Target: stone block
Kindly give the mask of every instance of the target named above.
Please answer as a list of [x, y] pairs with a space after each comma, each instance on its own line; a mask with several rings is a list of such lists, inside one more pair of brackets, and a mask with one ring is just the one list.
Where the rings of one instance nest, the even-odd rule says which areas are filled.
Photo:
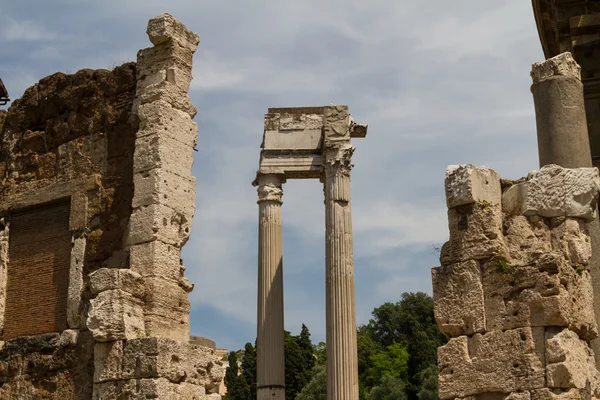
[[147, 33], [151, 42], [156, 46], [160, 45], [169, 41], [175, 41], [185, 48], [192, 52], [196, 50], [200, 40], [197, 34], [187, 29], [186, 26], [166, 12], [150, 19], [147, 29]]
[[435, 318], [441, 331], [449, 337], [455, 337], [463, 335], [472, 335], [476, 333], [484, 333], [486, 328], [484, 304], [484, 298], [479, 265], [477, 261], [470, 260], [465, 262], [440, 267], [432, 269], [433, 294]]
[[448, 209], [448, 219], [450, 235], [450, 241], [443, 246], [440, 256], [441, 265], [446, 265], [473, 259], [484, 259], [508, 253], [503, 239], [502, 226], [502, 216], [500, 205], [477, 202]]
[[81, 323], [80, 315], [81, 313], [81, 300], [84, 287], [83, 276], [83, 271], [86, 243], [86, 238], [83, 234], [79, 236], [74, 236], [72, 240], [72, 246], [70, 258], [69, 277], [69, 284], [67, 294], [67, 325], [71, 328], [79, 328]]
[[110, 341], [112, 342], [96, 343], [94, 346], [94, 383], [118, 380], [122, 379], [123, 349], [124, 341]]
[[66, 329], [61, 333], [60, 340], [60, 345], [63, 347], [74, 347], [77, 345], [79, 334], [79, 330], [77, 329]]
[[548, 388], [545, 388], [531, 391], [531, 400], [588, 400], [593, 398], [590, 391], [577, 389], [573, 389], [566, 391], [560, 391], [554, 392]]
[[553, 329], [546, 332], [546, 360], [547, 366], [546, 370], [548, 387], [552, 388], [569, 389], [573, 388], [584, 389], [589, 384], [596, 399], [600, 396], [600, 374], [595, 366], [594, 354], [591, 348], [585, 341], [581, 340], [577, 334], [567, 329], [557, 331]]
[[525, 204], [527, 196], [528, 186], [528, 182], [520, 182], [522, 183], [515, 184], [504, 191], [501, 198], [502, 207], [502, 211], [509, 216], [518, 216], [522, 215], [525, 210]]
[[171, 42], [157, 47], [147, 48], [139, 51], [137, 58], [137, 85], [136, 89], [137, 93], [142, 93], [148, 86], [161, 83], [167, 81], [168, 77], [168, 70], [175, 69], [182, 73], [179, 79], [186, 79], [188, 82], [181, 82], [171, 83], [176, 85], [187, 93], [191, 79], [193, 55], [194, 54], [177, 43]]
[[504, 241], [508, 248], [511, 266], [525, 266], [534, 264], [542, 255], [552, 251], [551, 240], [551, 234], [549, 226], [541, 219], [534, 222], [523, 216], [508, 216], [504, 221]]
[[324, 147], [329, 148], [335, 147], [337, 145], [351, 142], [350, 141], [350, 129], [351, 123], [349, 111], [347, 106], [339, 105], [324, 106], [323, 123], [323, 127]]
[[438, 349], [439, 385], [439, 396], [441, 400], [459, 398], [474, 395], [484, 392], [494, 392], [507, 393], [532, 390], [544, 387], [545, 383], [545, 371], [543, 361], [544, 354], [540, 352], [540, 346], [535, 343], [536, 339], [530, 327], [502, 332], [498, 331], [489, 332], [485, 335], [477, 334], [470, 338], [464, 336], [450, 339], [448, 343]]
[[476, 167], [470, 164], [465, 165], [453, 165], [448, 167], [446, 171], [445, 183], [446, 197], [447, 205], [449, 209], [459, 206], [478, 202], [497, 205], [501, 204], [501, 198], [502, 194], [499, 175], [493, 170], [486, 167]]
[[593, 298], [590, 274], [586, 271], [577, 272], [557, 254], [549, 253], [544, 256], [536, 266], [511, 266], [504, 271], [493, 259], [483, 264], [482, 273], [483, 288], [485, 301], [486, 325], [487, 330], [507, 330], [529, 326], [533, 327], [556, 326], [568, 327], [587, 339], [595, 338], [598, 334], [593, 312]]
[[[197, 126], [188, 113], [179, 109], [173, 107], [168, 101], [157, 98], [151, 102], [143, 103], [139, 105], [137, 112], [140, 119], [140, 128], [137, 134], [137, 139], [150, 135], [159, 135], [168, 137], [192, 148], [196, 146], [198, 133]], [[183, 93], [176, 93], [175, 96], [183, 97]], [[153, 85], [152, 88], [160, 89], [159, 85]], [[187, 93], [184, 97], [187, 98]]]
[[162, 204], [169, 207], [174, 210], [190, 217], [194, 216], [196, 195], [195, 188], [195, 178], [190, 176], [181, 176], [164, 169], [155, 169], [147, 171], [141, 172], [134, 174], [134, 196], [132, 202], [133, 208], [155, 204]]
[[145, 307], [145, 311], [157, 314], [164, 313], [165, 317], [173, 316], [173, 312], [180, 313], [189, 313], [190, 309], [190, 303], [187, 292], [176, 283], [172, 281], [154, 277], [145, 279], [146, 288]]
[[101, 268], [89, 275], [89, 282], [90, 290], [94, 295], [107, 290], [119, 289], [132, 295], [138, 298], [143, 298], [145, 291], [145, 283], [143, 277], [139, 274], [129, 269], [121, 269]]
[[145, 136], [141, 136], [136, 139], [134, 157], [134, 172], [141, 172], [156, 168], [162, 168], [183, 177], [190, 177], [193, 163], [193, 146], [183, 143], [159, 132]]
[[183, 266], [181, 265], [180, 252], [179, 248], [157, 240], [151, 242], [143, 243], [136, 245], [130, 247], [130, 261], [131, 269], [145, 277], [160, 277], [177, 282], [182, 277], [183, 271]]
[[176, 311], [171, 312], [170, 317], [166, 317], [164, 311], [160, 309], [156, 311], [146, 311], [144, 317], [146, 333], [150, 336], [181, 341], [185, 341], [189, 339], [190, 332], [189, 317], [189, 313], [174, 312]]
[[162, 378], [174, 383], [185, 382], [195, 385], [200, 385], [209, 389], [217, 386], [223, 377], [224, 369], [212, 350], [204, 347], [191, 345], [186, 342], [164, 338], [149, 337], [126, 341], [124, 349], [123, 358], [122, 379]]
[[537, 215], [545, 217], [566, 217], [581, 218], [589, 222], [595, 218], [598, 195], [600, 188], [600, 177], [597, 168], [581, 168], [573, 169], [565, 168], [555, 165], [546, 165], [536, 172], [529, 175], [528, 188], [524, 210], [524, 215]]
[[179, 247], [182, 247], [187, 241], [189, 237], [191, 228], [191, 215], [185, 215], [161, 204], [154, 204], [152, 205], [139, 207], [133, 211], [130, 218], [127, 245], [134, 245], [157, 240]]
[[90, 302], [90, 308], [87, 320], [87, 327], [92, 333], [96, 342], [104, 342], [136, 338], [145, 336], [144, 317], [141, 300], [122, 290], [116, 289], [101, 292], [94, 298]]
[[588, 265], [592, 254], [592, 249], [591, 240], [586, 223], [580, 219], [566, 218], [563, 223], [552, 229], [552, 248], [556, 251], [561, 252], [565, 258], [573, 265], [578, 265], [583, 266]]
[[69, 224], [69, 230], [74, 231], [80, 231], [86, 229], [88, 226], [88, 203], [87, 196], [83, 193], [74, 193], [71, 197], [70, 209]]
[[[159, 83], [147, 86], [137, 97], [139, 101], [139, 107], [146, 106], [150, 104], [162, 103], [170, 105], [174, 109], [186, 114], [192, 118], [196, 115], [197, 111], [196, 107], [190, 102], [187, 92], [167, 81], [164, 81]], [[197, 134], [197, 128], [195, 122], [193, 125]], [[196, 143], [193, 143], [194, 147]]]

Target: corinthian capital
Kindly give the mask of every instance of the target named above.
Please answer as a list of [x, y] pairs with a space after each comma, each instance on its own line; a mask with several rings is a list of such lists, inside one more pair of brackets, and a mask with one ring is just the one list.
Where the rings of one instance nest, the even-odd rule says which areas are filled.
[[336, 174], [349, 175], [353, 166], [351, 158], [355, 148], [349, 142], [324, 148], [325, 164], [325, 171], [326, 175]]
[[258, 196], [258, 202], [274, 201], [275, 202], [282, 203], [282, 194], [283, 196], [282, 185], [285, 180], [282, 175], [274, 174], [261, 174], [259, 173], [255, 182], [255, 186], [258, 186], [257, 190]]

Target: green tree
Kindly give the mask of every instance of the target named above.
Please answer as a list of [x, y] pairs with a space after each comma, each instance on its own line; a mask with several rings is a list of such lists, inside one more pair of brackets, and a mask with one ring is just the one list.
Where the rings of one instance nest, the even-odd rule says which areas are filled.
[[313, 353], [315, 357], [315, 359], [316, 365], [320, 365], [325, 366], [326, 364], [326, 346], [325, 342], [319, 342], [318, 344], [314, 345], [313, 346]]
[[250, 396], [248, 400], [257, 400], [257, 390], [256, 386], [257, 378], [256, 371], [257, 363], [256, 348], [249, 341], [245, 346], [244, 353], [241, 364], [241, 378], [245, 381], [247, 388], [248, 386]]
[[416, 293], [404, 293], [400, 301], [396, 303], [386, 303], [373, 310], [373, 319], [369, 320], [368, 329], [375, 341], [386, 347], [396, 343], [402, 343], [406, 348], [409, 354], [408, 367], [408, 384], [406, 390], [409, 400], [416, 400], [420, 382], [419, 373], [437, 362], [437, 348], [445, 343], [446, 339], [437, 326], [433, 312], [433, 299], [425, 293], [420, 292]]
[[368, 325], [362, 325], [357, 330], [358, 367], [359, 385], [359, 398], [362, 400], [367, 400], [370, 388], [366, 383], [369, 369], [371, 366], [371, 357], [385, 349], [381, 344], [374, 339], [371, 330]]
[[438, 400], [438, 370], [437, 365], [433, 364], [427, 368], [419, 372], [418, 377], [419, 385], [419, 389], [417, 395], [418, 400]]
[[289, 331], [285, 331], [285, 372], [286, 400], [294, 400], [296, 396], [301, 390], [306, 382], [304, 382], [304, 361], [302, 351], [298, 344], [297, 337], [292, 335]]
[[408, 382], [408, 366], [407, 366], [409, 355], [405, 348], [402, 344], [396, 343], [388, 347], [383, 351], [371, 356], [370, 362], [371, 366], [368, 370], [366, 381], [368, 386], [373, 387], [379, 385], [385, 375], [386, 376], [397, 378], [404, 382]]
[[236, 352], [233, 351], [229, 353], [228, 362], [229, 360], [229, 366], [227, 367], [224, 381], [227, 388], [226, 400], [250, 400], [250, 389], [243, 378], [239, 374], [238, 358]]
[[297, 342], [302, 354], [303, 363], [303, 367], [302, 388], [311, 380], [313, 373], [313, 368], [315, 365], [315, 356], [313, 350], [313, 346], [310, 337], [310, 333], [308, 329], [305, 324], [302, 324], [301, 332], [297, 339]]
[[326, 400], [327, 394], [327, 375], [326, 368], [324, 364], [319, 364], [314, 367], [312, 379], [305, 385], [301, 391], [294, 400]]
[[395, 377], [388, 375], [384, 375], [381, 380], [379, 385], [371, 389], [370, 394], [369, 392], [368, 400], [407, 400], [407, 396], [405, 392], [406, 382], [400, 378]]

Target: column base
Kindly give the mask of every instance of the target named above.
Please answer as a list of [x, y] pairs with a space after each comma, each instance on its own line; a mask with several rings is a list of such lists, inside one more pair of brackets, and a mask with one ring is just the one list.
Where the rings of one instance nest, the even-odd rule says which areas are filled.
[[257, 389], [257, 400], [285, 400], [285, 388], [281, 387], [264, 387]]

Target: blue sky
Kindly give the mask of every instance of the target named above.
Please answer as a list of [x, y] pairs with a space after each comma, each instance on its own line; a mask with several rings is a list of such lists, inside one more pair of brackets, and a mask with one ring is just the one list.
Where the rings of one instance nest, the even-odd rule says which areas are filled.
[[[537, 167], [536, 133], [529, 74], [531, 64], [543, 58], [529, 1], [433, 0], [308, 0], [300, 1], [147, 0], [0, 0], [0, 74], [13, 99], [43, 77], [57, 71], [72, 73], [83, 68], [109, 68], [135, 59], [137, 50], [150, 45], [145, 32], [148, 18], [167, 11], [200, 35], [201, 42], [195, 57], [191, 99], [198, 108], [199, 143], [193, 170], [197, 180], [197, 206], [192, 235], [182, 254], [188, 277], [196, 284], [192, 299], [192, 334], [210, 337], [221, 347], [235, 350], [256, 337], [257, 209], [255, 188], [250, 185], [258, 165], [263, 115], [271, 107], [348, 104], [355, 121], [369, 124], [368, 138], [356, 140], [352, 188], [358, 323], [366, 323], [373, 308], [387, 301], [396, 302], [404, 291], [431, 291], [430, 268], [438, 263], [433, 246], [448, 239], [443, 183], [445, 169], [448, 164], [470, 163], [492, 167], [505, 177], [518, 179]], [[318, 181], [288, 181], [284, 187], [284, 264], [286, 329], [298, 334], [302, 323], [307, 324], [316, 342], [325, 339], [324, 216], [322, 187]]]

